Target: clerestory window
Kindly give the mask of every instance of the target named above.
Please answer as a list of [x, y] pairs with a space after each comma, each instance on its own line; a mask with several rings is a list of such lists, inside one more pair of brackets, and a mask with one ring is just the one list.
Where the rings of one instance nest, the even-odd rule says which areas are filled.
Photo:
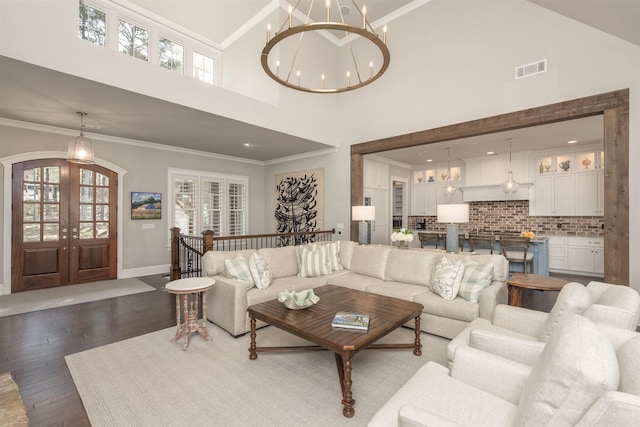
[[149, 47], [149, 31], [136, 25], [119, 18], [118, 25], [118, 48], [119, 52], [143, 60], [148, 61]]
[[83, 2], [79, 2], [79, 24], [78, 28], [79, 32], [79, 37], [83, 39], [102, 46], [106, 46], [107, 42], [107, 16], [105, 12]]

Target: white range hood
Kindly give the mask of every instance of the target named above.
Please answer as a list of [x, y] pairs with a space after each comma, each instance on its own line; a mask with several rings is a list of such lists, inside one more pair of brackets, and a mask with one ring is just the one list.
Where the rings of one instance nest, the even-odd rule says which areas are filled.
[[502, 189], [502, 184], [498, 185], [464, 186], [459, 188], [463, 194], [463, 202], [490, 201], [523, 200], [530, 200], [530, 189], [533, 185], [533, 183], [528, 182], [526, 183], [519, 183], [519, 190], [514, 194], [506, 194]]

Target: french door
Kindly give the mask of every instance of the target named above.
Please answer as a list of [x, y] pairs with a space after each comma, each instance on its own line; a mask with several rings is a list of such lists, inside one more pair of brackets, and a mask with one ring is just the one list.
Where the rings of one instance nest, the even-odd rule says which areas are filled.
[[101, 166], [76, 164], [59, 159], [45, 159], [13, 164], [12, 201], [12, 292], [53, 287], [90, 281], [117, 278], [117, 174]]

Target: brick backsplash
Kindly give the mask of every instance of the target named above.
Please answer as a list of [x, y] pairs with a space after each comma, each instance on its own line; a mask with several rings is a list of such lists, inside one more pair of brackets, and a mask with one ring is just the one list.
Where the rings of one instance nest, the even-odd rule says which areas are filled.
[[[478, 230], [488, 232], [518, 232], [523, 230], [532, 231], [540, 235], [561, 235], [592, 236], [604, 234], [604, 218], [600, 216], [529, 216], [529, 201], [521, 200], [517, 201], [502, 201], [470, 202], [469, 224], [459, 224], [459, 232], [468, 233]], [[416, 229], [418, 224], [424, 219], [426, 230], [445, 231], [446, 224], [436, 222], [437, 216], [408, 216], [409, 228]]]

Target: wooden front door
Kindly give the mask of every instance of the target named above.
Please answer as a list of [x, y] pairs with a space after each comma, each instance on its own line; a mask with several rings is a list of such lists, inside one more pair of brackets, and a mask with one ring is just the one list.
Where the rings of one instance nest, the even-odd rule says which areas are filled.
[[12, 254], [12, 292], [52, 287], [97, 280], [117, 278], [117, 174], [105, 168], [95, 165], [82, 165], [56, 159], [21, 162], [13, 165]]

